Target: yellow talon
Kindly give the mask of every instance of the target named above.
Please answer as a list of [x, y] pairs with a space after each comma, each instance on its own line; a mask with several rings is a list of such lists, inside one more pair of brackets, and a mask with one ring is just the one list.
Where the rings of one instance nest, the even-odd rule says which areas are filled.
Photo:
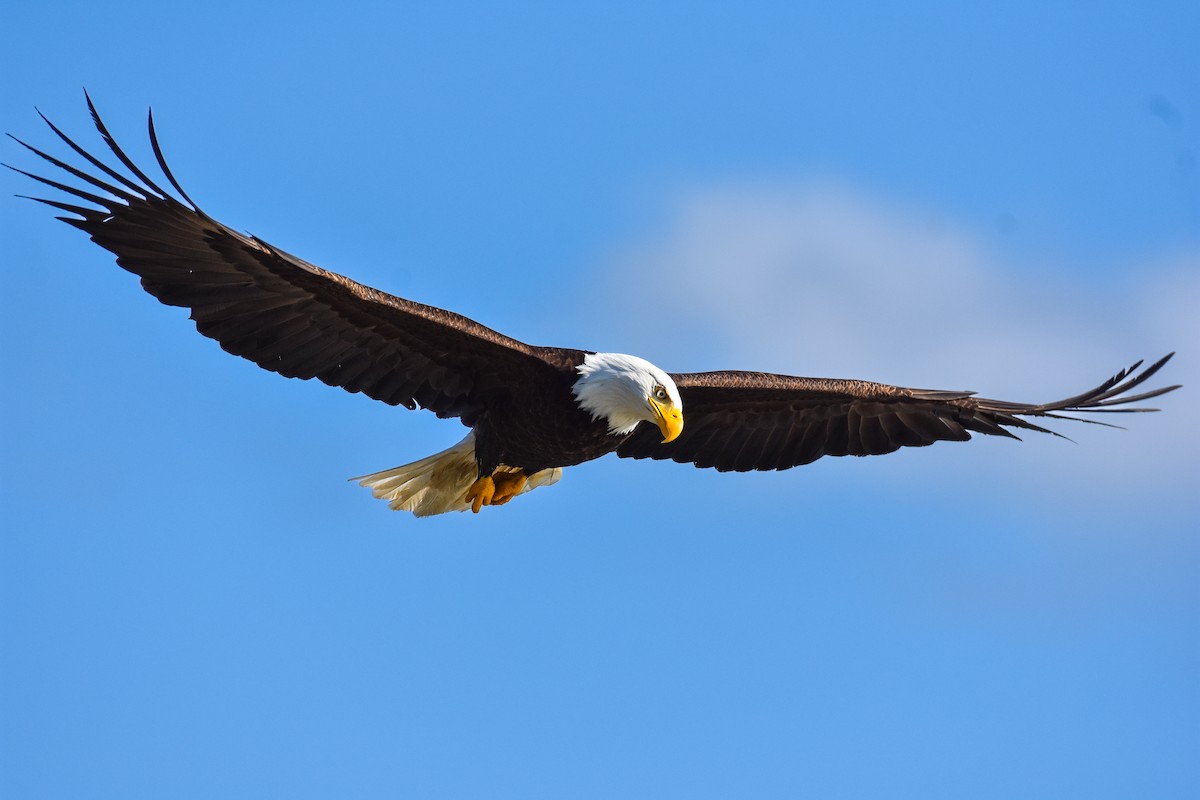
[[521, 471], [516, 472], [498, 472], [493, 475], [495, 491], [490, 505], [502, 505], [508, 502], [522, 491], [527, 481], [526, 475]]
[[502, 505], [508, 502], [523, 490], [527, 481], [527, 477], [523, 471], [501, 471], [497, 470], [493, 475], [480, 477], [470, 487], [464, 498], [464, 502], [470, 504], [473, 513], [478, 513], [483, 506], [490, 505]]
[[496, 489], [495, 484], [491, 476], [484, 476], [477, 479], [472, 485], [465, 496], [464, 501], [471, 504], [472, 513], [479, 513], [482, 506], [491, 504]]

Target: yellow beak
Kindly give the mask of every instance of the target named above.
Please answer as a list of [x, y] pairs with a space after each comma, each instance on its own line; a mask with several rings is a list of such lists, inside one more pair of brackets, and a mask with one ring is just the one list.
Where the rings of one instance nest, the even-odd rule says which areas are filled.
[[653, 398], [648, 398], [657, 418], [657, 423], [664, 437], [663, 443], [669, 442], [677, 438], [683, 430], [684, 423], [681, 410], [673, 405], [662, 403]]

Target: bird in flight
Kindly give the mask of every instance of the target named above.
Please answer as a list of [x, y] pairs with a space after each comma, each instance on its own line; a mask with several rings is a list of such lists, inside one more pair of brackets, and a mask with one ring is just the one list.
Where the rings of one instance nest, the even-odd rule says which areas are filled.
[[1056, 434], [1033, 420], [1074, 419], [1077, 412], [1132, 412], [1157, 410], [1129, 405], [1170, 392], [1178, 385], [1131, 393], [1168, 363], [1170, 354], [1143, 368], [1140, 361], [1089, 390], [1056, 402], [1032, 404], [982, 399], [969, 392], [906, 388], [861, 380], [811, 378], [743, 371], [668, 373], [638, 356], [524, 344], [456, 313], [387, 294], [302, 260], [254, 236], [241, 234], [204, 213], [171, 174], [159, 145], [152, 114], [148, 116], [149, 139], [160, 170], [174, 193], [152, 180], [118, 146], [88, 96], [87, 103], [97, 131], [126, 174], [93, 156], [42, 115], [52, 132], [94, 169], [82, 170], [13, 137], [19, 143], [88, 188], [16, 170], [72, 197], [72, 201], [32, 198], [67, 213], [63, 220], [114, 254], [118, 265], [140, 277], [142, 287], [164, 304], [188, 308], [198, 331], [228, 351], [288, 378], [315, 379], [393, 405], [428, 409], [441, 418], [458, 418], [470, 431], [454, 446], [416, 462], [355, 478], [393, 508], [424, 516], [504, 504], [520, 494], [560, 480], [562, 469], [614, 452], [620, 457], [666, 459], [724, 471], [783, 470], [812, 462], [823, 456], [879, 455], [945, 440], [965, 441], [974, 433], [1018, 438], [1010, 429]]

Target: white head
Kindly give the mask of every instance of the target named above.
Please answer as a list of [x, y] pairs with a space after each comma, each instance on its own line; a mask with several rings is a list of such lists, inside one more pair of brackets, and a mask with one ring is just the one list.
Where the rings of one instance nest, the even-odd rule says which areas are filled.
[[669, 375], [644, 359], [624, 354], [597, 353], [587, 355], [578, 369], [580, 376], [573, 388], [577, 403], [595, 419], [606, 421], [610, 433], [618, 435], [629, 434], [641, 421], [651, 421], [659, 427], [666, 441], [672, 441], [683, 429], [682, 402], [677, 387]]

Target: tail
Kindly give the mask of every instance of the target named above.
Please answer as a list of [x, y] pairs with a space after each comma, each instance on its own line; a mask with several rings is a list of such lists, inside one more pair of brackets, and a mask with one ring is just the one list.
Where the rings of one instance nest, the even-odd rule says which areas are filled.
[[[351, 479], [370, 489], [376, 498], [389, 501], [390, 509], [409, 511], [419, 518], [454, 511], [464, 511], [472, 507], [464, 499], [469, 488], [476, 478], [478, 469], [475, 459], [475, 441], [473, 432], [449, 449], [409, 464]], [[538, 487], [555, 483], [561, 478], [561, 467], [539, 471], [529, 476], [523, 493]], [[499, 470], [511, 470], [503, 465]]]

